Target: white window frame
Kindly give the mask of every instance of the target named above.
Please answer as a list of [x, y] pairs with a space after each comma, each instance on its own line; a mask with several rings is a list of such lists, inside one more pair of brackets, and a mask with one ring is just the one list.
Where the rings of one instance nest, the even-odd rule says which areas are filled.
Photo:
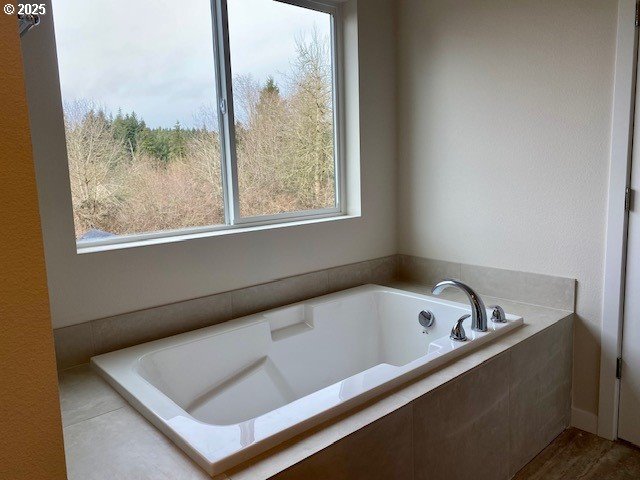
[[344, 151], [345, 153], [343, 66], [343, 24], [340, 0], [274, 0], [280, 2], [328, 14], [331, 19], [331, 49], [333, 106], [335, 206], [329, 208], [247, 217], [241, 217], [239, 203], [238, 173], [235, 146], [234, 104], [233, 99], [232, 70], [230, 58], [227, 0], [211, 0], [213, 40], [216, 74], [216, 88], [221, 145], [221, 163], [225, 224], [125, 235], [96, 240], [76, 240], [78, 253], [86, 253], [100, 251], [100, 247], [111, 247], [153, 240], [157, 243], [165, 239], [174, 240], [178, 237], [188, 238], [194, 236], [200, 237], [204, 234], [226, 233], [230, 230], [300, 222], [347, 216]]

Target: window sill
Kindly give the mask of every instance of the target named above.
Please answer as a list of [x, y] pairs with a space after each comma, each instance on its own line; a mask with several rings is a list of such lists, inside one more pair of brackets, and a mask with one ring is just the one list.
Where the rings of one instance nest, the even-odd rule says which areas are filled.
[[286, 228], [324, 223], [347, 220], [352, 220], [360, 217], [362, 215], [354, 215], [337, 213], [326, 216], [290, 221], [283, 221], [279, 223], [272, 223], [261, 225], [244, 226], [240, 225], [231, 227], [227, 226], [215, 227], [204, 231], [184, 233], [178, 231], [171, 235], [142, 239], [135, 239], [118, 241], [117, 243], [92, 245], [90, 241], [77, 246], [77, 253], [82, 254], [97, 253], [109, 251], [126, 249], [173, 243], [206, 238], [233, 235], [245, 234], [253, 232]]

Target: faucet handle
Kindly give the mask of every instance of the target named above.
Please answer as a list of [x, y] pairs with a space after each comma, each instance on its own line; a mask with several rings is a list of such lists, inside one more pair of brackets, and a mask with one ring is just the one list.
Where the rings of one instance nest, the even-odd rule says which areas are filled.
[[462, 324], [464, 320], [470, 317], [472, 315], [466, 314], [461, 317], [457, 320], [456, 325], [452, 328], [450, 336], [451, 339], [457, 341], [466, 341], [467, 339], [466, 333]]
[[493, 309], [493, 311], [491, 319], [494, 323], [505, 323], [507, 322], [506, 315], [504, 310], [501, 306], [497, 305], [491, 305], [487, 308]]

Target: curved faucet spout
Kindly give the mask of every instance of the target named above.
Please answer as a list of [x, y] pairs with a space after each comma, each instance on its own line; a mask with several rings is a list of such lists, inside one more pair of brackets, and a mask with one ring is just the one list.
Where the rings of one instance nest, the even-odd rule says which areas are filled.
[[464, 292], [467, 296], [471, 305], [472, 316], [472, 330], [484, 332], [488, 331], [487, 324], [487, 316], [485, 306], [479, 295], [470, 287], [461, 281], [453, 279], [445, 279], [434, 286], [431, 294], [438, 295], [444, 290], [451, 287], [456, 288]]

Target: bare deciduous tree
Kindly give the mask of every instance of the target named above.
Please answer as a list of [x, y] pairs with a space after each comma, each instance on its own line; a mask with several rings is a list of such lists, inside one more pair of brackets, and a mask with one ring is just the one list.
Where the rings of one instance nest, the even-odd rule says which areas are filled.
[[[89, 229], [99, 229], [115, 234], [129, 234], [218, 224], [224, 221], [220, 139], [217, 112], [213, 107], [203, 107], [194, 120], [198, 128], [186, 129], [178, 127], [151, 130], [133, 114], [113, 118], [90, 102], [76, 102], [65, 105], [65, 121], [76, 234], [79, 239]], [[234, 79], [234, 103], [236, 115], [236, 147], [241, 215], [252, 216], [331, 207], [335, 201], [332, 86], [330, 45], [315, 29], [308, 39], [300, 35], [296, 40], [297, 54], [286, 77], [286, 85], [279, 86], [271, 77], [263, 86], [250, 76], [241, 76]], [[121, 130], [113, 129], [116, 122]]]
[[103, 111], [90, 102], [79, 101], [65, 105], [65, 125], [67, 141], [67, 149], [76, 234], [80, 235], [90, 228], [101, 228], [105, 223], [109, 224], [117, 214], [122, 205], [120, 190], [125, 179], [124, 154], [124, 145], [114, 137], [113, 131]]

